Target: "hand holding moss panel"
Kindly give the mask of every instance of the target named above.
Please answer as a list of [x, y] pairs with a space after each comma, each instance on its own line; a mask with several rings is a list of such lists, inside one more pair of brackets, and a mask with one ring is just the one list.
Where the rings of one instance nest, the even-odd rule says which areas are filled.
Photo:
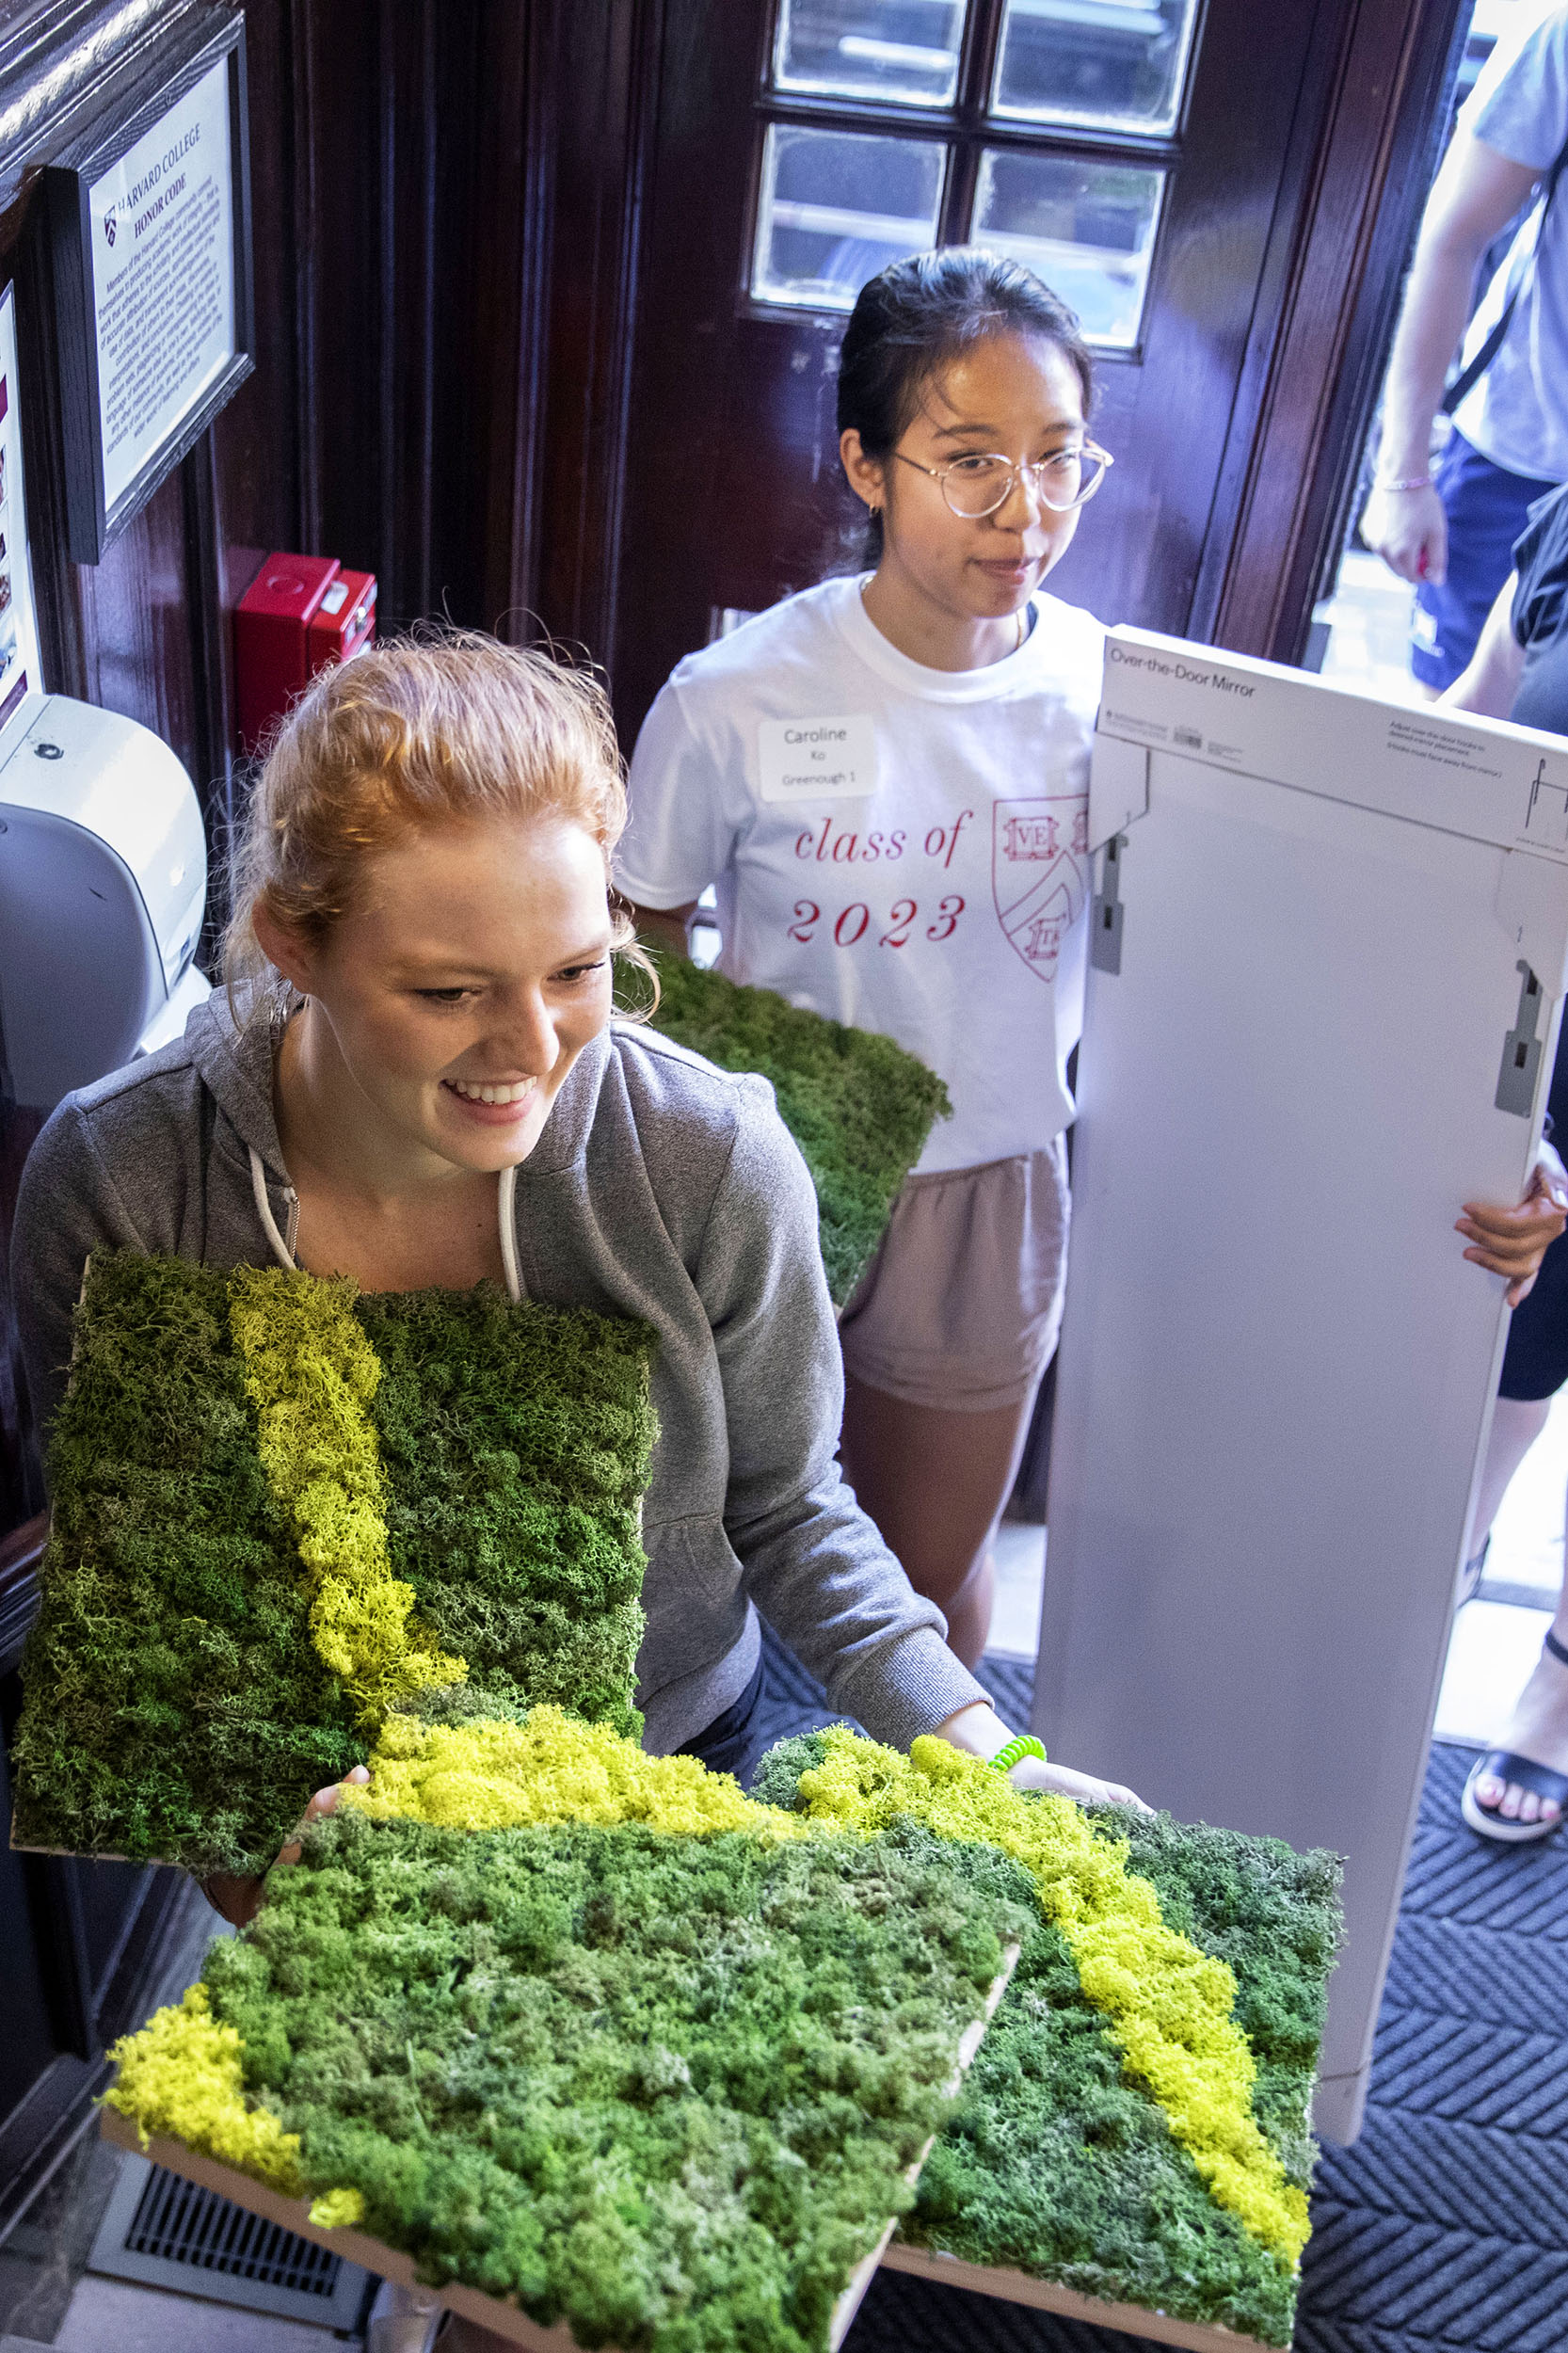
[[24, 1657], [15, 1822], [17, 1843], [247, 1873], [266, 1869], [314, 1790], [362, 1762], [389, 1707], [441, 1703], [508, 1712], [548, 1699], [629, 1732], [641, 1623], [638, 1508], [651, 1456], [650, 1333], [633, 1321], [508, 1300], [491, 1289], [375, 1298], [284, 1270], [223, 1272], [126, 1252], [95, 1256], [77, 1316], [72, 1380], [53, 1433], [49, 1469], [55, 1514], [40, 1619]]
[[840, 1309], [847, 1304], [885, 1229], [898, 1191], [922, 1152], [936, 1118], [952, 1113], [945, 1085], [923, 1063], [888, 1037], [852, 1028], [792, 1005], [773, 991], [739, 984], [683, 959], [660, 957], [661, 1001], [651, 1026], [727, 1070], [760, 1073], [773, 1083], [779, 1112], [807, 1161], [818, 1193], [822, 1250], [831, 1296]]
[[959, 2013], [973, 2014], [1000, 1941], [1025, 1935], [1018, 1973], [922, 2176], [905, 2233], [995, 2271], [1015, 2270], [1284, 2346], [1292, 2329], [1297, 2235], [1312, 2153], [1306, 2109], [1336, 1928], [1333, 1863], [1266, 1841], [1019, 1795], [985, 1767], [927, 1741], [908, 1760], [840, 1730], [787, 1743], [765, 1759], [754, 1799], [688, 1757], [648, 1757], [607, 1729], [546, 1707], [505, 1718], [388, 1722], [368, 1788], [347, 1790], [242, 1940], [214, 1950], [204, 1987], [122, 2046], [115, 2105], [138, 2122], [309, 2194], [319, 2224], [355, 2223], [416, 2257], [423, 2277], [516, 2297], [536, 2319], [635, 2353], [794, 2353], [823, 2345], [835, 2297], [886, 2216], [905, 2204], [901, 2168], [941, 2112], [939, 2069]]

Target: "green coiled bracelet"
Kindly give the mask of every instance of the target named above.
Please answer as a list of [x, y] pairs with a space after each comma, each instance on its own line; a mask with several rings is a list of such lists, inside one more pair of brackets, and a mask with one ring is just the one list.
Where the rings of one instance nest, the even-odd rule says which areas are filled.
[[1047, 1761], [1047, 1752], [1040, 1740], [1032, 1735], [1018, 1735], [1010, 1740], [988, 1761], [992, 1769], [1004, 1773], [1026, 1756], [1037, 1757], [1042, 1762]]

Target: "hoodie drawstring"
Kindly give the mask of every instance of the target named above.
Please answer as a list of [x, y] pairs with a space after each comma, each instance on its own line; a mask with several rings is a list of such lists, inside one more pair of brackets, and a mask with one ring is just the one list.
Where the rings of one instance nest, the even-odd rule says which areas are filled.
[[[277, 1262], [289, 1271], [298, 1271], [293, 1245], [297, 1224], [297, 1198], [291, 1187], [285, 1194], [289, 1204], [289, 1238], [286, 1241], [275, 1221], [267, 1191], [265, 1173], [260, 1154], [252, 1145], [248, 1151], [253, 1196], [260, 1221]], [[498, 1206], [500, 1241], [507, 1292], [514, 1304], [524, 1298], [517, 1250], [515, 1221], [516, 1164], [500, 1171]]]
[[[254, 1145], [248, 1151], [253, 1197], [260, 1220], [275, 1257], [287, 1270], [297, 1271], [297, 1262], [293, 1251], [279, 1229], [272, 1212], [263, 1161]], [[292, 1205], [295, 1199], [291, 1189], [289, 1196]]]
[[501, 1171], [499, 1192], [500, 1240], [507, 1293], [514, 1305], [525, 1297], [518, 1257], [514, 1205], [517, 1171], [516, 1164], [509, 1164]]

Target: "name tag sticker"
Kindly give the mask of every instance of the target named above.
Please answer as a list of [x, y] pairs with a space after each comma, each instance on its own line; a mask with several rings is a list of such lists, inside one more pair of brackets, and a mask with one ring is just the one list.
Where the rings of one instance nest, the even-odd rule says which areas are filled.
[[871, 796], [877, 788], [877, 760], [874, 719], [870, 714], [766, 721], [758, 725], [761, 799], [772, 804], [824, 801]]

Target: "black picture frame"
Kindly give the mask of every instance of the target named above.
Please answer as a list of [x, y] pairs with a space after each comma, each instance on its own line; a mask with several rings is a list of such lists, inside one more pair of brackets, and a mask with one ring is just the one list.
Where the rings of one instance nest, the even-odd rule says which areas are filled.
[[[68, 550], [74, 562], [95, 565], [255, 368], [251, 203], [244, 15], [213, 9], [197, 14], [178, 62], [163, 53], [155, 79], [136, 85], [108, 122], [94, 123], [72, 152], [45, 169], [46, 224], [58, 365]], [[91, 188], [221, 62], [227, 63], [232, 237], [233, 350], [220, 375], [174, 423], [110, 505], [106, 503], [89, 204]]]

